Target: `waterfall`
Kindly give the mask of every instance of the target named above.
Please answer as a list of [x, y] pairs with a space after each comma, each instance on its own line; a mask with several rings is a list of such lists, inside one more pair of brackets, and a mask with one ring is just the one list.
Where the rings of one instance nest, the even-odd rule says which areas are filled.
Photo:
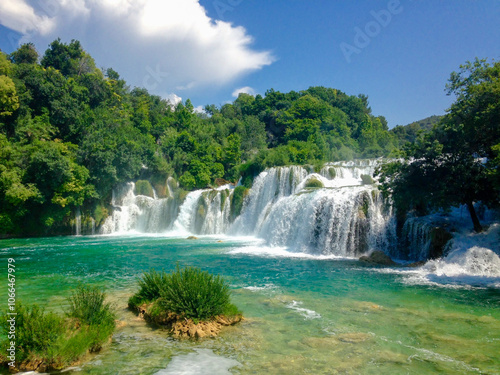
[[267, 216], [272, 205], [281, 198], [295, 193], [298, 186], [305, 178], [308, 174], [306, 170], [301, 167], [294, 166], [290, 167], [280, 167], [268, 169], [257, 176], [255, 180], [249, 196], [244, 205], [241, 216], [237, 218], [230, 232], [245, 235], [254, 234], [256, 228], [260, 227]]
[[[244, 235], [253, 235], [265, 239], [269, 246], [284, 246], [293, 251], [324, 255], [355, 256], [374, 249], [390, 251], [396, 246], [396, 226], [390, 208], [386, 207], [377, 190], [372, 185], [362, 186], [361, 175], [366, 174], [371, 176], [376, 164], [332, 163], [324, 167], [319, 173], [309, 173], [302, 167], [285, 167], [269, 169], [258, 176], [243, 208], [243, 212], [230, 229], [230, 233]], [[315, 180], [317, 188], [307, 188], [310, 180]], [[333, 168], [334, 172], [328, 169]]]
[[81, 212], [80, 207], [76, 207], [75, 214], [75, 235], [77, 236], [81, 235]]
[[227, 185], [217, 189], [198, 190], [189, 193], [179, 210], [179, 214], [174, 224], [174, 229], [182, 233], [205, 234], [222, 234], [226, 232], [230, 224], [230, 211], [232, 190]]
[[399, 257], [414, 260], [424, 260], [428, 258], [430, 250], [432, 237], [431, 234], [433, 227], [432, 225], [421, 218], [413, 217], [407, 219], [404, 224], [400, 244], [400, 248], [404, 250], [399, 252]]
[[[167, 198], [150, 197], [134, 194], [134, 183], [125, 184], [113, 191], [112, 203], [113, 211], [101, 228], [101, 233], [120, 233], [127, 232], [156, 233], [171, 232], [178, 235], [197, 235], [220, 234], [254, 236], [263, 239], [268, 246], [286, 247], [291, 251], [322, 255], [353, 257], [372, 250], [382, 250], [394, 257], [400, 257], [395, 219], [390, 205], [386, 203], [372, 182], [373, 172], [380, 162], [376, 160], [329, 163], [316, 172], [301, 166], [276, 167], [265, 170], [256, 177], [252, 187], [244, 200], [240, 215], [235, 218], [232, 212], [233, 186], [228, 185], [213, 189], [206, 189], [189, 192], [183, 199], [173, 199], [180, 194], [174, 179], [167, 180]], [[408, 250], [403, 258], [419, 260], [429, 256], [429, 236], [426, 226], [409, 220], [403, 231]]]
[[179, 205], [177, 201], [174, 197], [170, 197], [158, 199], [154, 191], [155, 198], [134, 194], [135, 183], [128, 183], [113, 191], [111, 204], [113, 208], [113, 213], [106, 220], [102, 227], [101, 232], [105, 234], [120, 232], [119, 233], [134, 231], [149, 233], [157, 233], [164, 232], [172, 228], [173, 223], [178, 211]]

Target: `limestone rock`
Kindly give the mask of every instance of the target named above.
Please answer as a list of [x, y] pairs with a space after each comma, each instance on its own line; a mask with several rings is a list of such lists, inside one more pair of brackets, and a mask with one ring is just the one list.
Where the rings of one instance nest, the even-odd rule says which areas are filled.
[[390, 257], [383, 252], [376, 250], [378, 251], [374, 251], [369, 255], [360, 257], [359, 260], [365, 262], [373, 264], [388, 266], [393, 266], [397, 265]]

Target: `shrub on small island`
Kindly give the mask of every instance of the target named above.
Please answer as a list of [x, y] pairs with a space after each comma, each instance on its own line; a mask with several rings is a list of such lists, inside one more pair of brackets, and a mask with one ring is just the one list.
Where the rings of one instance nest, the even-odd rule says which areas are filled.
[[[241, 313], [235, 305], [231, 303], [229, 284], [220, 276], [214, 275], [195, 267], [187, 267], [182, 270], [178, 265], [176, 270], [169, 274], [152, 270], [144, 273], [139, 280], [140, 291], [129, 299], [129, 308], [144, 313], [147, 320], [161, 324], [175, 321], [191, 319], [194, 323], [210, 321], [219, 316], [233, 317], [240, 316], [235, 322], [241, 320]], [[142, 308], [145, 303], [148, 307], [146, 309]]]
[[[17, 369], [30, 371], [31, 370], [45, 371], [53, 369], [57, 370], [70, 366], [88, 352], [95, 352], [100, 350], [103, 343], [107, 341], [113, 332], [115, 327], [114, 315], [111, 310], [109, 305], [104, 303], [105, 293], [93, 287], [79, 286], [68, 300], [70, 304], [70, 308], [65, 317], [52, 312], [47, 312], [41, 307], [37, 305], [26, 306], [20, 303], [16, 303], [16, 365]], [[0, 325], [6, 337], [10, 327], [8, 320], [10, 316], [3, 314], [0, 318]], [[10, 361], [4, 356], [0, 357], [3, 366]], [[7, 342], [2, 342], [2, 347], [6, 347]]]
[[189, 318], [202, 320], [206, 320], [226, 313], [231, 306], [229, 286], [221, 276], [215, 276], [198, 268], [192, 267], [187, 267], [181, 270], [178, 266], [176, 270], [167, 276], [165, 285], [160, 291], [161, 298], [159, 303], [164, 309]]
[[160, 291], [164, 286], [166, 282], [167, 274], [164, 272], [158, 272], [152, 268], [149, 272], [145, 272], [138, 280], [138, 282], [140, 289], [137, 293], [130, 298], [128, 302], [130, 308], [136, 308], [142, 304], [152, 302], [160, 298]]

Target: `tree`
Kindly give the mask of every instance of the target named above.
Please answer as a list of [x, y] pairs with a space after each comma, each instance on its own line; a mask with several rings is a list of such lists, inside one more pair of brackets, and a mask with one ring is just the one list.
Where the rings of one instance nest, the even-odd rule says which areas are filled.
[[[500, 197], [494, 189], [494, 182], [492, 176], [496, 175], [495, 157], [500, 138], [500, 63], [496, 62], [492, 66], [484, 60], [476, 59], [473, 63], [467, 62], [458, 73], [452, 73], [447, 88], [449, 94], [456, 94], [456, 99], [446, 115], [431, 133], [421, 135], [415, 144], [407, 144], [402, 151], [402, 159], [385, 165], [379, 171], [381, 187], [385, 195], [391, 195], [398, 210], [405, 212], [415, 209], [420, 215], [436, 209], [446, 209], [461, 204], [466, 204], [476, 233], [483, 230], [474, 207], [474, 202], [481, 201], [488, 205], [498, 204]], [[486, 163], [490, 158], [494, 161]]]
[[39, 55], [33, 43], [27, 43], [22, 45], [15, 51], [10, 54], [11, 61], [15, 64], [23, 64], [21, 63], [30, 64], [34, 64], [38, 62]]
[[19, 108], [19, 101], [16, 90], [15, 85], [11, 78], [4, 75], [0, 75], [0, 116], [10, 116], [15, 110]]
[[46, 68], [50, 66], [60, 71], [65, 77], [79, 75], [92, 72], [95, 70], [95, 63], [92, 57], [84, 51], [79, 41], [77, 40], [73, 40], [68, 44], [62, 43], [59, 38], [50, 44], [41, 61], [41, 65]]

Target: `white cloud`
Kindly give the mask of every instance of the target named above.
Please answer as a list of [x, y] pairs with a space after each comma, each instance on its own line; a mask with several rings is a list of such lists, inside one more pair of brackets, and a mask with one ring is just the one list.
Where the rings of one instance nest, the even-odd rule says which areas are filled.
[[201, 114], [206, 113], [204, 107], [205, 106], [200, 106], [202, 105], [195, 107], [194, 108], [194, 112], [199, 113]]
[[33, 41], [42, 53], [50, 42], [59, 37], [65, 42], [75, 39], [80, 40], [83, 46], [95, 59], [99, 66], [111, 67], [117, 71], [133, 86], [144, 87], [156, 94], [183, 90], [189, 91], [203, 86], [224, 85], [243, 75], [271, 64], [274, 59], [270, 52], [252, 49], [252, 38], [243, 27], [210, 18], [198, 0], [49, 0], [42, 2], [35, 0], [0, 0], [0, 23], [25, 35], [22, 42]]
[[0, 4], [0, 23], [4, 26], [24, 34], [31, 32], [36, 32], [42, 35], [45, 35], [55, 28], [54, 20], [46, 15], [37, 15], [32, 7], [23, 0], [3, 0]]
[[182, 103], [182, 98], [177, 95], [173, 93], [172, 94], [164, 95], [165, 99], [167, 99], [169, 102], [171, 106], [175, 108], [181, 101]]
[[245, 93], [250, 95], [255, 96], [256, 94], [255, 90], [251, 87], [247, 86], [236, 89], [232, 94], [232, 96], [237, 98], [238, 97], [240, 93]]

